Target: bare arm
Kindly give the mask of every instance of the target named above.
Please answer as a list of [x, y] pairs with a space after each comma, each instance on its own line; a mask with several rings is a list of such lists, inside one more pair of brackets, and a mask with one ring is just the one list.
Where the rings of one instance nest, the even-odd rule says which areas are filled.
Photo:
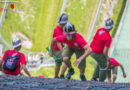
[[27, 69], [25, 63], [24, 65], [23, 63], [22, 68], [28, 76], [31, 76], [28, 70]]
[[85, 53], [74, 62], [74, 66], [75, 66], [79, 65], [82, 60], [87, 57], [92, 53], [92, 49], [88, 46], [90, 45], [87, 45], [83, 48], [85, 49]]
[[124, 68], [120, 63], [119, 65], [122, 71], [124, 79], [125, 77], [126, 79], [126, 74]]
[[92, 52], [92, 49], [88, 46], [90, 45], [86, 45], [84, 48], [85, 52], [79, 59], [82, 59], [80, 60], [84, 59], [84, 58], [89, 56]]
[[2, 63], [4, 62], [3, 58], [0, 62], [0, 71], [2, 71]]
[[106, 57], [108, 61], [109, 58], [108, 54], [109, 48], [110, 47], [104, 47], [103, 53]]
[[57, 42], [57, 45], [60, 51], [63, 52], [63, 48], [60, 42]]
[[56, 42], [56, 38], [53, 38], [51, 42], [50, 51], [49, 50], [49, 55], [52, 56], [54, 46]]

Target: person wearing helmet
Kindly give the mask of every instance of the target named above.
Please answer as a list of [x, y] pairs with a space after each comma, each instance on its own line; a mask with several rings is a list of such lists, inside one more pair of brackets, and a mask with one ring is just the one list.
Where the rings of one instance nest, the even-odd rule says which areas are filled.
[[[54, 51], [53, 54], [54, 55], [56, 56], [57, 60], [55, 61], [56, 65], [55, 70], [55, 74], [54, 78], [59, 78], [58, 75], [60, 70], [60, 66], [62, 65], [63, 58], [62, 57], [62, 53], [61, 53], [63, 49], [62, 50], [63, 44], [64, 43], [55, 43], [53, 50]], [[67, 24], [68, 20], [68, 16], [64, 13], [62, 13], [57, 22], [59, 23], [54, 30], [53, 37], [54, 38], [58, 36], [63, 35], [63, 27]], [[58, 48], [61, 47], [61, 49]]]
[[107, 60], [109, 59], [108, 55], [108, 51], [110, 47], [111, 43], [111, 37], [109, 33], [112, 29], [114, 25], [114, 24], [113, 20], [109, 18], [109, 20], [108, 18], [105, 22], [105, 27], [103, 28], [98, 29], [91, 43], [89, 48], [86, 52], [84, 56], [80, 56], [82, 57], [78, 59], [74, 62], [75, 67], [76, 66], [79, 64], [80, 64], [80, 62], [84, 60], [82, 59], [90, 55], [90, 53], [92, 57], [96, 60], [97, 64], [97, 65], [94, 72], [92, 79], [92, 80], [96, 80], [99, 76], [99, 81], [104, 81], [106, 79], [107, 69]]
[[[70, 79], [73, 74], [75, 73], [73, 68], [72, 67], [70, 60], [70, 59], [74, 52], [76, 54], [76, 58], [80, 58], [80, 56], [84, 55], [84, 54], [88, 47], [87, 43], [83, 37], [79, 34], [77, 32], [75, 29], [74, 25], [70, 23], [67, 23], [64, 28], [64, 35], [53, 38], [52, 43], [51, 41], [50, 53], [49, 51], [50, 55], [53, 51], [53, 48], [56, 42], [65, 43], [66, 45], [62, 53], [63, 59], [64, 62], [69, 69], [67, 74], [66, 77], [68, 79]], [[86, 66], [86, 61], [84, 57], [84, 60], [80, 63], [78, 67], [80, 71], [80, 77], [82, 81], [86, 81], [86, 78], [84, 74]]]
[[11, 50], [7, 50], [4, 54], [2, 61], [0, 63], [0, 67], [1, 69], [3, 65], [3, 72], [8, 75], [20, 75], [21, 73], [21, 67], [29, 77], [30, 76], [31, 76], [26, 67], [26, 64], [25, 55], [22, 53], [18, 51], [20, 50], [22, 45], [22, 41], [18, 38], [14, 38], [12, 42], [13, 44], [13, 48], [15, 49]]
[[[126, 75], [123, 65], [121, 64], [113, 58], [111, 57], [110, 57], [107, 64], [108, 64], [107, 78], [109, 82], [115, 83], [117, 77], [118, 65], [121, 69], [123, 74], [124, 79], [125, 77], [126, 79]], [[111, 79], [111, 72], [112, 70], [113, 77], [112, 81]]]

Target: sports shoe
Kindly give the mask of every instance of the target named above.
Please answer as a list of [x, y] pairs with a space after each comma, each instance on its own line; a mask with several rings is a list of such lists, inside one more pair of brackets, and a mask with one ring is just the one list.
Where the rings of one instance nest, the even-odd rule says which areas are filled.
[[65, 79], [64, 75], [60, 75], [60, 79]]
[[85, 81], [83, 82], [87, 81], [85, 75], [80, 75], [80, 76], [81, 81]]
[[69, 68], [68, 74], [67, 72], [66, 78], [69, 79], [71, 78], [71, 74], [72, 75], [75, 73], [73, 68], [71, 68], [70, 70]]

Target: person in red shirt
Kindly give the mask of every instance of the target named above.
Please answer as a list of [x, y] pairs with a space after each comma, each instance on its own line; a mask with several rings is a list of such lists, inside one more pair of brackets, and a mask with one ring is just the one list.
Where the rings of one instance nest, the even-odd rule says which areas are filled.
[[[83, 55], [84, 55], [84, 54], [88, 47], [87, 43], [81, 35], [77, 33], [76, 32], [74, 25], [70, 23], [67, 23], [64, 28], [64, 35], [56, 37], [55, 39], [54, 37], [51, 43], [50, 52], [49, 51], [50, 56], [52, 56], [53, 48], [56, 42], [59, 43], [59, 42], [61, 43], [65, 43], [66, 45], [64, 49], [65, 50], [61, 50], [62, 52], [63, 60], [66, 65], [69, 69], [68, 73], [66, 77], [68, 79], [72, 78], [71, 77], [71, 75], [73, 75], [75, 73], [73, 68], [72, 67], [70, 60], [70, 59], [74, 52], [76, 54], [76, 58], [78, 58]], [[86, 81], [86, 78], [84, 74], [86, 66], [86, 60], [84, 59], [79, 65], [78, 67], [80, 71], [80, 77], [82, 81]], [[62, 49], [61, 47], [60, 49]]]
[[[13, 48], [15, 49], [11, 50], [8, 50], [4, 53], [2, 61], [0, 63], [0, 67], [1, 69], [3, 65], [3, 72], [8, 75], [20, 75], [21, 73], [21, 67], [29, 77], [30, 76], [31, 76], [26, 67], [26, 64], [25, 55], [22, 53], [18, 51], [21, 49], [21, 45], [22, 43], [20, 39], [18, 38], [14, 38], [16, 39], [13, 39], [12, 43], [13, 41]], [[17, 57], [15, 56], [18, 56], [17, 59], [16, 59], [12, 62], [16, 62], [16, 64], [13, 63], [12, 65], [11, 63], [12, 59], [15, 58]], [[12, 70], [13, 67], [15, 67], [14, 69]], [[13, 57], [13, 58], [9, 58], [12, 57]], [[15, 65], [16, 65], [16, 67], [14, 66]]]
[[89, 48], [86, 52], [85, 55], [82, 56], [74, 62], [74, 65], [77, 66], [83, 59], [91, 54], [92, 57], [97, 61], [97, 65], [95, 69], [95, 71], [93, 75], [92, 80], [96, 80], [97, 78], [98, 77], [99, 77], [99, 81], [104, 81], [106, 79], [107, 67], [107, 60], [109, 59], [108, 55], [108, 51], [110, 47], [111, 41], [111, 37], [109, 33], [112, 29], [114, 25], [114, 24], [113, 20], [109, 18], [109, 20], [108, 18], [105, 22], [105, 27], [103, 28], [98, 29], [91, 43]]
[[[115, 83], [117, 76], [117, 70], [118, 66], [121, 68], [123, 75], [124, 78], [126, 78], [126, 74], [124, 69], [122, 65], [123, 64], [121, 64], [114, 59], [115, 58], [110, 57], [108, 61], [108, 65], [107, 78], [109, 82]], [[113, 75], [113, 80], [111, 80], [111, 70]]]
[[[55, 74], [54, 78], [59, 78], [58, 76], [60, 69], [61, 64], [62, 66], [63, 56], [62, 58], [62, 53], [60, 52], [63, 52], [59, 50], [59, 47], [63, 48], [61, 47], [63, 47], [63, 43], [55, 43], [53, 50], [54, 51], [53, 54], [53, 56], [54, 54], [57, 59], [55, 62], [56, 63], [55, 70]], [[68, 16], [64, 13], [63, 12], [59, 18], [58, 23], [59, 23], [54, 30], [53, 37], [54, 38], [58, 36], [63, 35], [63, 27], [67, 24], [68, 20]], [[63, 78], [61, 74], [60, 78]], [[63, 67], [64, 67], [64, 66], [63, 65]]]

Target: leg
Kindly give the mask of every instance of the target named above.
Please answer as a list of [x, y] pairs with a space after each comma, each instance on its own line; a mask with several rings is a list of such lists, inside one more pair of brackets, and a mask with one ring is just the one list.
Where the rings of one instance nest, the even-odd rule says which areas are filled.
[[100, 55], [99, 59], [100, 59], [98, 63], [99, 63], [100, 70], [99, 75], [99, 81], [104, 81], [106, 79], [107, 73], [107, 63], [106, 58], [103, 54], [101, 55]]
[[56, 66], [55, 69], [55, 77], [53, 78], [58, 78], [58, 75], [60, 70], [60, 66]]
[[118, 68], [116, 66], [112, 69], [113, 77], [113, 82], [114, 84], [117, 78], [117, 72]]
[[66, 64], [64, 62], [62, 69], [60, 77], [60, 79], [65, 79], [64, 74], [67, 68]]
[[111, 69], [109, 70], [107, 70], [107, 76], [108, 82], [112, 82], [111, 77]]
[[74, 52], [73, 51], [67, 44], [64, 49], [62, 54], [63, 58], [63, 60], [66, 65], [69, 69], [72, 68], [70, 60], [70, 58]]
[[63, 58], [61, 52], [57, 50], [55, 50], [53, 54], [53, 56], [54, 54], [57, 59], [55, 62], [56, 65], [55, 70], [55, 74], [54, 78], [58, 78], [59, 70], [60, 72], [60, 67], [62, 64]]
[[95, 70], [93, 74], [92, 80], [97, 81], [97, 78], [99, 78], [99, 65], [97, 63]]
[[86, 64], [86, 60], [84, 59], [79, 65], [78, 67], [80, 71], [80, 77], [81, 81], [87, 81], [87, 80], [84, 74], [85, 72]]
[[[67, 79], [70, 79], [71, 77], [75, 72], [74, 72], [74, 69], [72, 68], [71, 63], [68, 57], [65, 57], [65, 59], [63, 58], [64, 62], [66, 64], [66, 66], [68, 66], [69, 70], [66, 76]], [[66, 59], [66, 60], [65, 60]]]
[[61, 70], [61, 75], [65, 75], [64, 74], [67, 68], [66, 64], [63, 64], [62, 71]]
[[[81, 81], [87, 81], [85, 75], [84, 76], [86, 65], [86, 59], [87, 58], [83, 59], [80, 63], [78, 67], [80, 71], [80, 75]], [[75, 49], [76, 59], [77, 57], [77, 59], [85, 53], [85, 50], [83, 50]]]
[[99, 81], [104, 81], [106, 78], [107, 69], [107, 65], [106, 56], [105, 58], [104, 54], [98, 54], [92, 53], [91, 56], [96, 60], [98, 65], [99, 65], [99, 74], [97, 74], [97, 77], [99, 75]]
[[[70, 59], [73, 53], [74, 53], [73, 49], [70, 48], [66, 45], [62, 54], [64, 63], [66, 65], [64, 65], [62, 70], [62, 74], [64, 74], [65, 71], [68, 66], [69, 70], [68, 73], [66, 77], [68, 78], [66, 79], [70, 79], [72, 77], [70, 76], [74, 74], [74, 70], [71, 65]], [[67, 67], [66, 68], [66, 66], [67, 66]]]
[[63, 57], [63, 60], [66, 66], [70, 69], [72, 68], [72, 67], [69, 57]]

